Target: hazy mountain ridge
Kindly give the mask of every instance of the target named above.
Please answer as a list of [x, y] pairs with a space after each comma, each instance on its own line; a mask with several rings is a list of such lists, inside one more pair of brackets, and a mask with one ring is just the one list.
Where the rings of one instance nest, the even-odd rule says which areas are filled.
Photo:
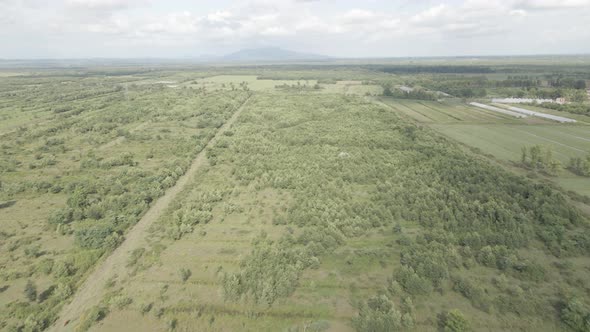
[[316, 54], [296, 52], [279, 48], [257, 48], [255, 49], [244, 49], [221, 57], [220, 59], [224, 61], [283, 61], [306, 60], [325, 60], [330, 59], [330, 57]]

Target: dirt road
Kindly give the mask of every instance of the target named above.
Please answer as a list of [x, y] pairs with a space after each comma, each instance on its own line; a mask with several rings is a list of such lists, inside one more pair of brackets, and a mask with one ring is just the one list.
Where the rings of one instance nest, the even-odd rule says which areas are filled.
[[[175, 185], [167, 190], [149, 209], [136, 225], [131, 228], [126, 234], [124, 242], [104, 260], [98, 264], [72, 298], [71, 302], [64, 306], [56, 322], [47, 331], [74, 331], [79, 322], [80, 316], [91, 307], [100, 303], [104, 291], [105, 283], [116, 274], [123, 275], [130, 252], [147, 244], [146, 240], [147, 232], [150, 227], [195, 174], [199, 168], [206, 164], [207, 160], [205, 150], [214, 144], [224, 131], [232, 125], [242, 112], [249, 100], [248, 98], [232, 116], [218, 131], [203, 150], [196, 156], [186, 173], [178, 179]], [[69, 323], [64, 326], [65, 321]]]

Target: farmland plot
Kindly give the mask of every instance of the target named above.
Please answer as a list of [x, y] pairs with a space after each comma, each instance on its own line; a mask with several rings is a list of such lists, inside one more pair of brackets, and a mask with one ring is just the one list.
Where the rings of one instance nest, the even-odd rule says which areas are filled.
[[[584, 157], [590, 153], [590, 131], [588, 126], [538, 125], [450, 125], [431, 125], [435, 129], [452, 138], [469, 146], [475, 147], [502, 160], [517, 162], [521, 159], [521, 150], [523, 146], [541, 145], [552, 149], [554, 157], [566, 166], [571, 157]], [[585, 195], [590, 195], [590, 179], [574, 175], [563, 169], [556, 181], [565, 187], [564, 188], [578, 192]]]
[[517, 120], [510, 117], [504, 114], [496, 113], [482, 109], [478, 109], [456, 102], [446, 101], [440, 102], [412, 100], [382, 98], [380, 99], [391, 107], [409, 116], [419, 122], [428, 124], [447, 123], [517, 123]]

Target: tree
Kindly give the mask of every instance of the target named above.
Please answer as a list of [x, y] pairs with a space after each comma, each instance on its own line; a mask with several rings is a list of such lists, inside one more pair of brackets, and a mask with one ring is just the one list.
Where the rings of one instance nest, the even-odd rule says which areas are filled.
[[392, 92], [390, 84], [386, 84], [384, 85], [383, 86], [383, 96], [393, 96], [393, 92]]
[[[402, 314], [394, 308], [394, 304], [390, 301], [388, 297], [384, 295], [376, 296], [369, 299], [366, 304], [363, 304], [357, 317], [353, 318], [353, 325], [357, 331], [383, 332], [396, 331], [400, 330], [402, 326]], [[406, 320], [406, 324], [413, 325], [413, 320], [411, 323], [407, 317]]]
[[570, 97], [570, 98], [572, 102], [578, 102], [580, 103], [586, 101], [587, 97], [586, 91], [582, 90], [577, 90], [573, 92], [572, 93]]
[[25, 286], [24, 293], [26, 298], [30, 301], [35, 301], [37, 298], [37, 289], [35, 284], [30, 280], [28, 280]]
[[444, 332], [464, 332], [470, 330], [468, 322], [462, 313], [458, 309], [454, 309], [442, 315], [442, 325]]
[[536, 169], [541, 161], [541, 147], [537, 145], [536, 145], [530, 148], [530, 161], [531, 167], [535, 168]]
[[574, 87], [575, 89], [582, 90], [586, 89], [586, 81], [584, 80], [577, 80], [576, 82], [575, 80]]
[[584, 158], [578, 157], [571, 157], [568, 165], [568, 169], [574, 173], [581, 176], [590, 176], [590, 155], [589, 155]]

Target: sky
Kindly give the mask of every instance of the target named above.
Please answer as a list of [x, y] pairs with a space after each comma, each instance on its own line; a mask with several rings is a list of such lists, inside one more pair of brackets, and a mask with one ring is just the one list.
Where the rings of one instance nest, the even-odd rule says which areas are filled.
[[590, 0], [413, 0], [245, 0], [241, 1], [155, 0], [0, 0], [0, 58], [11, 59], [40, 58], [182, 58], [209, 55], [221, 55], [249, 48], [278, 47], [295, 51], [338, 57], [385, 57], [554, 54], [590, 54]]

